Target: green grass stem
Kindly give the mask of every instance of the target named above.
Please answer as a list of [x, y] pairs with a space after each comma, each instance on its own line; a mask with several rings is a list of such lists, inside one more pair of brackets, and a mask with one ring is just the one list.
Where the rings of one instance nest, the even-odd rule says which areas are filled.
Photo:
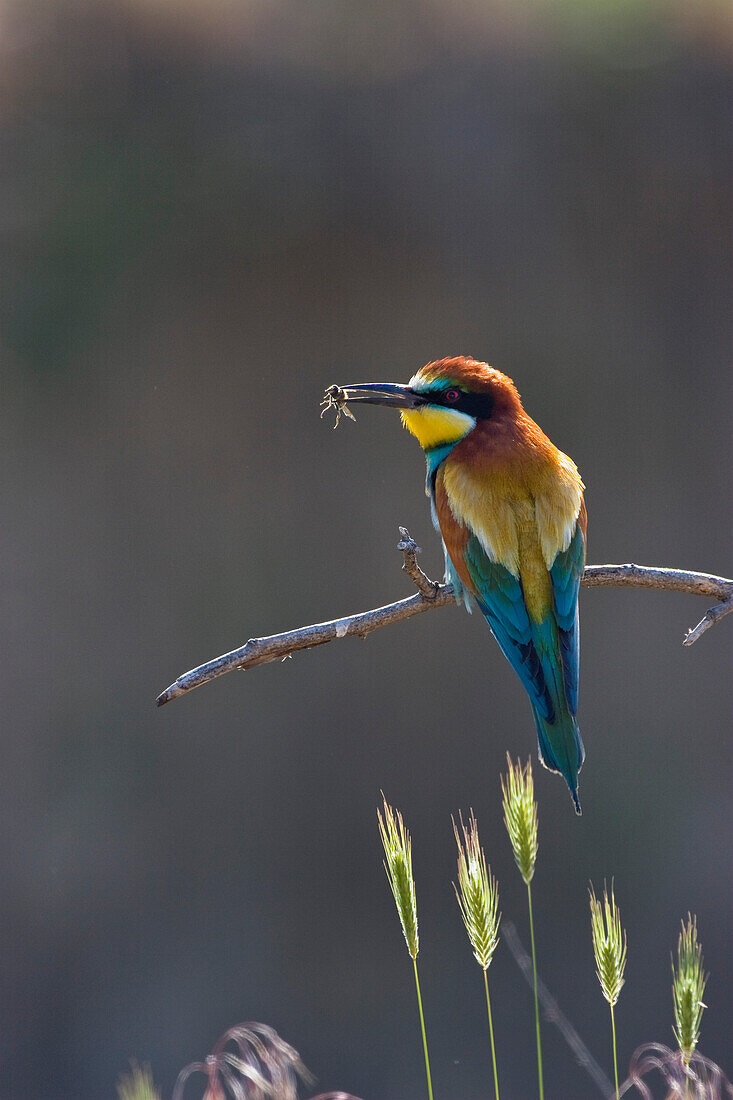
[[531, 884], [527, 881], [528, 904], [533, 974], [534, 999], [536, 1034], [536, 1040], [538, 1071], [539, 1100], [544, 1100], [543, 1071], [541, 1045], [537, 979], [536, 957], [531, 888]]
[[483, 970], [483, 974], [487, 1009], [491, 1049], [495, 1096], [496, 1100], [499, 1100], [499, 1093], [497, 1063], [496, 1056], [491, 1005], [489, 993], [487, 970]]
[[619, 1081], [618, 1072], [617, 1049], [615, 1022], [614, 1005], [610, 1004], [610, 1009], [613, 1051], [614, 1073], [616, 1100], [619, 1100]]
[[417, 999], [420, 1021], [425, 1063], [428, 1093], [429, 1100], [433, 1100], [433, 1094], [431, 1074], [425, 1025], [421, 994], [416, 957], [414, 957], [413, 962]]

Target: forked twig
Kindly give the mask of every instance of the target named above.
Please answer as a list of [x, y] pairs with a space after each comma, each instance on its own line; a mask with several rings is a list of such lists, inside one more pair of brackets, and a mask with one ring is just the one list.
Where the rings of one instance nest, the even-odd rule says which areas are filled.
[[[454, 603], [453, 586], [431, 581], [417, 565], [416, 555], [420, 550], [405, 528], [400, 527], [401, 540], [398, 546], [403, 555], [403, 568], [419, 590], [413, 596], [375, 609], [322, 623], [306, 626], [268, 637], [250, 639], [241, 647], [186, 672], [157, 697], [157, 706], [162, 705], [234, 669], [246, 670], [287, 657], [297, 651], [311, 648], [345, 637], [364, 637], [376, 630], [433, 609]], [[733, 580], [708, 574], [664, 568], [626, 564], [586, 566], [581, 582], [584, 587], [623, 586], [661, 589], [685, 592], [713, 598], [719, 601], [685, 637], [683, 644], [690, 645], [715, 623], [733, 610]]]

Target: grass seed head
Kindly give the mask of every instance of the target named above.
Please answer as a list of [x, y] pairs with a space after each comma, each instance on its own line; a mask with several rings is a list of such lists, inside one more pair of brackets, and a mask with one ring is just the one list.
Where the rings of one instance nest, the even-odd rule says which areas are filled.
[[702, 950], [697, 938], [696, 918], [688, 914], [687, 923], [683, 922], [678, 942], [678, 952], [677, 967], [673, 966], [673, 994], [675, 1021], [674, 1034], [684, 1061], [688, 1065], [699, 1040], [702, 1013], [704, 1009], [703, 996], [708, 977], [704, 972]]
[[478, 827], [472, 810], [467, 827], [460, 816], [461, 833], [454, 820], [453, 825], [458, 851], [458, 885], [454, 885], [460, 910], [476, 960], [485, 972], [488, 968], [498, 943], [498, 930], [501, 916], [498, 912], [498, 888], [479, 842]]
[[623, 976], [626, 962], [627, 946], [626, 934], [621, 925], [620, 913], [616, 904], [612, 886], [610, 898], [604, 883], [603, 903], [597, 899], [591, 884], [590, 891], [591, 932], [598, 979], [604, 996], [611, 1008], [616, 1004], [624, 981]]
[[118, 1100], [160, 1100], [160, 1092], [155, 1088], [150, 1068], [146, 1066], [140, 1067], [134, 1061], [131, 1065], [130, 1073], [121, 1077], [117, 1085]]
[[379, 830], [385, 854], [385, 868], [396, 905], [406, 943], [411, 957], [415, 961], [419, 950], [419, 942], [415, 886], [412, 870], [411, 840], [401, 814], [390, 807], [383, 794], [384, 806], [384, 815], [377, 809]]
[[507, 777], [501, 776], [502, 799], [505, 824], [513, 850], [516, 863], [525, 883], [529, 885], [534, 873], [538, 849], [538, 821], [537, 804], [534, 797], [533, 778], [530, 759], [524, 769], [518, 760], [515, 766], [507, 753]]

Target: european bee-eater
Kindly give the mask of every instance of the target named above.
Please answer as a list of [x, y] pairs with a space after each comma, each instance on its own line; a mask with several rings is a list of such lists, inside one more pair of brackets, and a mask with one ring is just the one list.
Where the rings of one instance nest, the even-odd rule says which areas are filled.
[[578, 775], [584, 759], [584, 749], [576, 719], [579, 669], [578, 591], [585, 560], [586, 516], [581, 478], [573, 461], [554, 445], [524, 410], [512, 379], [486, 364], [463, 356], [427, 363], [406, 384], [374, 383], [345, 386], [339, 402], [380, 404], [400, 409], [403, 425], [415, 436], [425, 452], [427, 464], [426, 492], [430, 499], [434, 523], [442, 536], [446, 561], [446, 580], [453, 584], [457, 600], [469, 607], [469, 596], [476, 601], [498, 643], [528, 692], [536, 722], [541, 763], [564, 776], [579, 814]]

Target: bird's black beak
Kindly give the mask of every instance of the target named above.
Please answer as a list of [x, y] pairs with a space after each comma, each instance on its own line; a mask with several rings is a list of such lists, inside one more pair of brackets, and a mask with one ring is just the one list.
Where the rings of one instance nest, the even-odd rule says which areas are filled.
[[403, 409], [412, 409], [425, 404], [426, 400], [423, 396], [415, 392], [405, 385], [389, 383], [370, 383], [351, 385], [340, 388], [347, 403], [371, 403]]

